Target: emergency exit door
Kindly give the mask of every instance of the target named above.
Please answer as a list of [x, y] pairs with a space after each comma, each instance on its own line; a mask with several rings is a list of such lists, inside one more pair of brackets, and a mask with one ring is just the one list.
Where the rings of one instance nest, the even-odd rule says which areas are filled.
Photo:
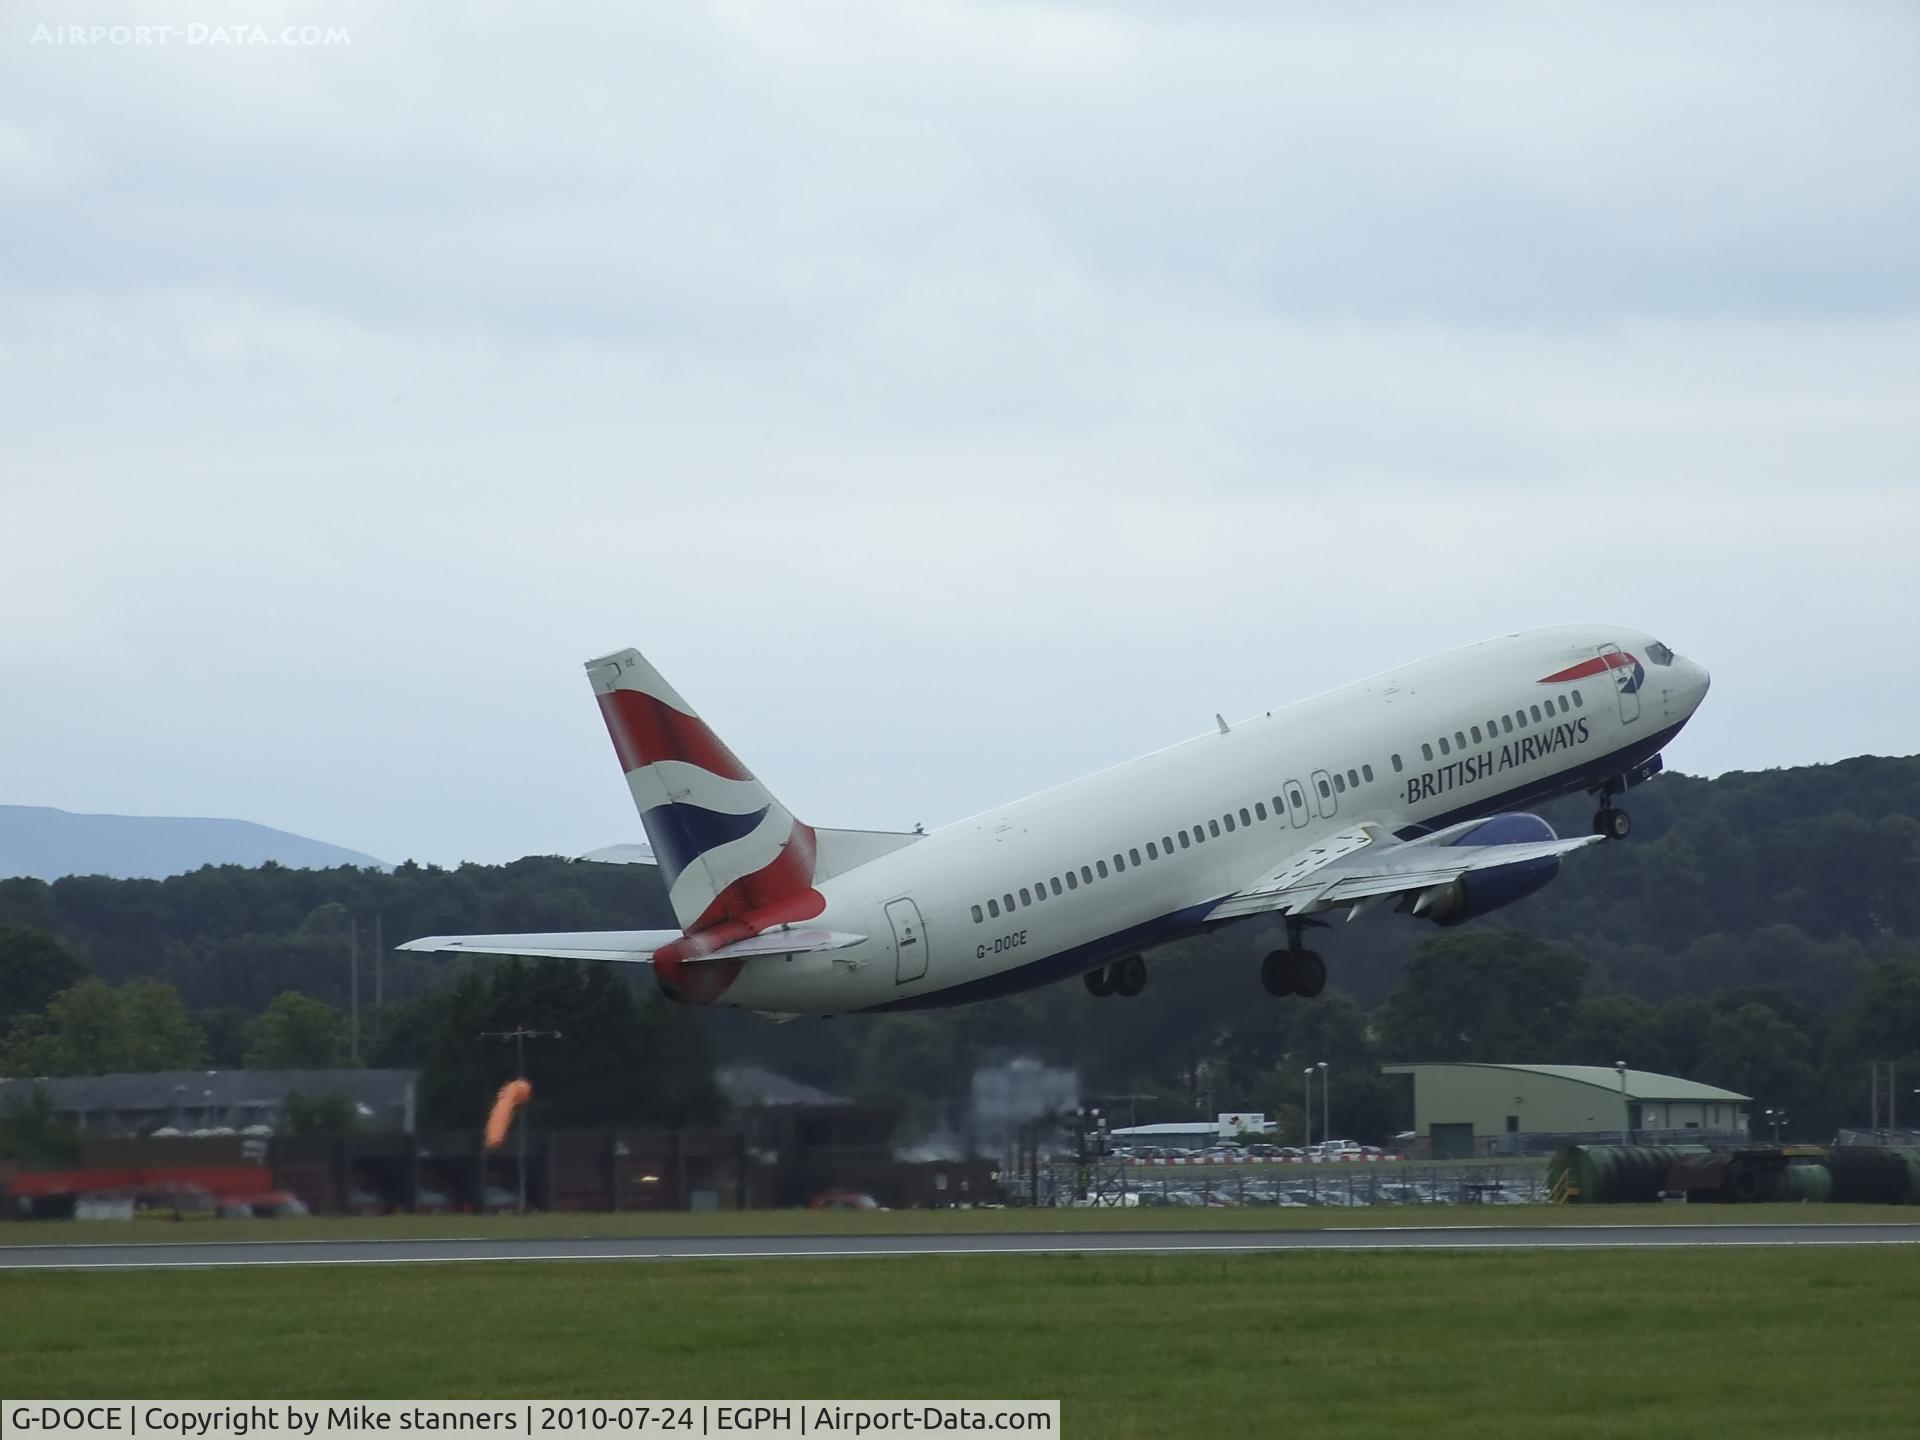
[[885, 910], [893, 932], [896, 951], [896, 984], [902, 984], [923, 978], [927, 974], [929, 960], [928, 945], [921, 916], [916, 904], [910, 898], [900, 898], [887, 903]]

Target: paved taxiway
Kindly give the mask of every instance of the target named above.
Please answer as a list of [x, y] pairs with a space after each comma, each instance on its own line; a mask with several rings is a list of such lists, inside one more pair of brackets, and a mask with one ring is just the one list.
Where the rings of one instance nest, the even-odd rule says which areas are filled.
[[566, 1238], [459, 1238], [437, 1239], [54, 1244], [0, 1245], [0, 1270], [162, 1268], [611, 1260], [830, 1258], [998, 1254], [1255, 1253], [1322, 1251], [1752, 1247], [1920, 1244], [1920, 1224], [1807, 1224], [1606, 1225], [1403, 1227], [1259, 1231], [841, 1236]]

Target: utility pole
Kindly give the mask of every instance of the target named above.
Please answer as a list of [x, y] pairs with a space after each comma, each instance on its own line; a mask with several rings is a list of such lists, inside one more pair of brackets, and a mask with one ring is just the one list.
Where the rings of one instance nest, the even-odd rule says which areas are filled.
[[1314, 1070], [1311, 1065], [1303, 1070], [1305, 1089], [1303, 1112], [1304, 1121], [1303, 1149], [1310, 1148], [1312, 1141], [1312, 1085]]
[[1323, 1144], [1331, 1140], [1330, 1115], [1330, 1080], [1327, 1062], [1321, 1060], [1316, 1067], [1320, 1074], [1322, 1099], [1322, 1138]]
[[350, 916], [349, 934], [350, 1002], [350, 1057], [355, 1066], [360, 1063], [359, 1025], [359, 994], [357, 917]]
[[[537, 1029], [519, 1025], [510, 1030], [487, 1032], [481, 1032], [480, 1038], [512, 1039], [515, 1043], [517, 1078], [526, 1079], [524, 1052], [525, 1040], [529, 1038], [561, 1038], [561, 1031]], [[518, 1214], [526, 1214], [526, 1146], [527, 1106], [523, 1105], [515, 1116], [516, 1136], [517, 1202]]]
[[1617, 1060], [1615, 1066], [1619, 1079], [1620, 1093], [1622, 1101], [1622, 1121], [1621, 1142], [1623, 1146], [1631, 1144], [1631, 1107], [1628, 1099], [1627, 1080], [1627, 1068], [1625, 1060]]

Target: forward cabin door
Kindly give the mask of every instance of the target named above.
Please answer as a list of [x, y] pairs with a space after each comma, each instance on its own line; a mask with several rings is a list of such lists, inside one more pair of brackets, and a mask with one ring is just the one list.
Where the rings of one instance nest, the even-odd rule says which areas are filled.
[[1310, 811], [1304, 787], [1296, 780], [1288, 780], [1284, 787], [1288, 810], [1293, 826], [1297, 828], [1305, 827], [1309, 823]]
[[1336, 814], [1337, 804], [1331, 774], [1324, 770], [1315, 770], [1310, 777], [1317, 799], [1317, 809], [1321, 818], [1331, 818]]
[[1619, 646], [1610, 643], [1599, 646], [1597, 651], [1608, 667], [1608, 675], [1615, 687], [1623, 724], [1634, 724], [1640, 719], [1641, 705], [1639, 692], [1644, 672], [1639, 663], [1624, 653]]
[[896, 949], [896, 984], [902, 984], [921, 979], [927, 974], [929, 960], [928, 947], [921, 916], [916, 904], [910, 898], [901, 898], [886, 903], [885, 911], [892, 928]]

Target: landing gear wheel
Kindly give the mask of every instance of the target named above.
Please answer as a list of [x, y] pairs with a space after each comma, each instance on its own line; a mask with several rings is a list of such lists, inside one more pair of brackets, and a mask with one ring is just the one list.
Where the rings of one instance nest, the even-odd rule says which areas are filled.
[[1102, 968], [1086, 972], [1083, 977], [1083, 981], [1089, 993], [1097, 997], [1106, 997], [1112, 994], [1114, 989], [1112, 977], [1108, 969]]
[[1295, 986], [1294, 952], [1280, 950], [1269, 953], [1263, 960], [1261, 968], [1261, 983], [1269, 994], [1280, 997], [1290, 996], [1296, 993]]
[[1623, 840], [1631, 833], [1631, 821], [1627, 811], [1609, 806], [1598, 811], [1594, 819], [1593, 832], [1612, 840]]
[[1131, 956], [1115, 962], [1106, 972], [1113, 993], [1124, 998], [1129, 998], [1139, 995], [1147, 984], [1147, 968], [1141, 956]]
[[1294, 978], [1294, 994], [1310, 999], [1320, 996], [1327, 982], [1327, 970], [1324, 960], [1316, 951], [1299, 951], [1292, 955]]

